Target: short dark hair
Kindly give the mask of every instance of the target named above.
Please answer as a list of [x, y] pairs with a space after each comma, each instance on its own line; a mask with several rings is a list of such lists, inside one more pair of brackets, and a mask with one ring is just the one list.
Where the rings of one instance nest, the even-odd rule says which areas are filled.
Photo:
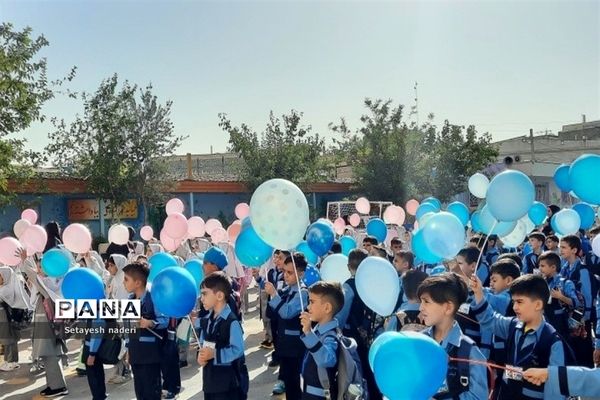
[[336, 240], [335, 240], [332, 245], [330, 251], [335, 254], [343, 253], [342, 252], [342, 247], [340, 242]]
[[513, 277], [511, 278], [516, 279], [520, 276], [521, 270], [515, 261], [509, 258], [504, 258], [502, 259], [498, 259], [491, 267], [490, 271], [490, 275], [495, 274], [502, 276], [502, 278]]
[[230, 295], [232, 291], [232, 286], [230, 281], [226, 274], [221, 271], [217, 271], [212, 273], [204, 278], [201, 284], [201, 288], [211, 289], [214, 292], [222, 292], [227, 300]]
[[546, 236], [541, 232], [533, 232], [528, 235], [528, 239], [535, 239], [543, 243], [545, 242]]
[[341, 284], [337, 282], [331, 282], [319, 281], [309, 287], [308, 292], [322, 297], [324, 301], [330, 303], [332, 306], [332, 315], [336, 315], [344, 306], [344, 296]]
[[504, 259], [509, 259], [515, 262], [521, 271], [523, 268], [523, 263], [521, 257], [516, 253], [505, 253], [500, 255], [497, 259], [497, 261]]
[[513, 282], [509, 289], [510, 296], [518, 295], [522, 295], [534, 300], [541, 300], [544, 305], [548, 302], [550, 295], [549, 287], [545, 279], [541, 275], [527, 274], [521, 276], [514, 281]]
[[550, 240], [554, 242], [559, 243], [560, 240], [559, 239], [556, 235], [552, 234], [546, 236], [546, 240]]
[[600, 225], [599, 225], [592, 227], [589, 231], [589, 233], [595, 235], [600, 234]]
[[351, 271], [355, 271], [359, 268], [358, 267], [363, 260], [368, 257], [368, 253], [367, 251], [363, 249], [358, 248], [356, 249], [351, 250], [348, 256], [348, 267]]
[[123, 274], [130, 276], [134, 280], [142, 281], [144, 286], [146, 285], [148, 277], [150, 273], [150, 270], [147, 264], [139, 263], [139, 262], [135, 262], [127, 265], [123, 268]]
[[395, 237], [391, 239], [390, 244], [391, 245], [399, 244], [403, 244], [402, 240], [400, 238], [396, 237]]
[[570, 248], [574, 248], [578, 251], [577, 252], [581, 251], [582, 246], [581, 241], [581, 240], [578, 236], [574, 235], [566, 235], [560, 240], [563, 242], [567, 243]]
[[402, 286], [406, 295], [408, 299], [418, 299], [417, 292], [418, 288], [424, 280], [428, 278], [428, 274], [422, 271], [418, 270], [411, 269], [404, 274], [402, 278]]
[[303, 272], [305, 271], [308, 264], [308, 263], [303, 253], [299, 252], [295, 252], [291, 255], [288, 255], [285, 260], [284, 264], [291, 264], [295, 265], [296, 269], [299, 271]]
[[557, 272], [560, 272], [561, 266], [561, 260], [559, 256], [555, 253], [551, 251], [544, 251], [538, 258], [538, 263], [542, 261], [545, 261], [550, 265], [555, 267]]
[[368, 235], [363, 238], [363, 243], [367, 242], [373, 245], [377, 245], [379, 243], [376, 237], [369, 235]]
[[372, 247], [377, 251], [379, 256], [383, 258], [387, 258], [388, 255], [386, 250], [384, 247], [377, 245], [376, 245]]
[[463, 257], [466, 261], [469, 264], [476, 263], [479, 257], [480, 251], [477, 247], [473, 246], [467, 246], [459, 251], [457, 255]]
[[485, 235], [474, 235], [469, 241], [470, 244], [475, 246], [478, 248], [482, 247], [487, 240], [487, 236]]
[[443, 304], [450, 301], [455, 306], [454, 315], [458, 312], [460, 305], [466, 302], [468, 297], [468, 291], [466, 283], [455, 273], [450, 272], [435, 276], [431, 276], [425, 279], [417, 289], [417, 295], [420, 299], [425, 294], [430, 295], [434, 302], [439, 304]]
[[280, 250], [280, 254], [282, 254], [285, 258], [286, 260], [291, 254], [291, 252], [287, 250]]
[[402, 259], [408, 263], [410, 269], [414, 268], [414, 261], [415, 257], [413, 252], [412, 251], [404, 250], [400, 250], [396, 255], [396, 257], [398, 257]]

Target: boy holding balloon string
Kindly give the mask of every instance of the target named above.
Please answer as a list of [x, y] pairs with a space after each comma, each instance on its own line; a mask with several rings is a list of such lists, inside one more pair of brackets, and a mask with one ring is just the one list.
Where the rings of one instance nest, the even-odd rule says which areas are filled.
[[[463, 279], [455, 273], [444, 273], [439, 275], [426, 278], [418, 288], [417, 295], [421, 302], [420, 308], [422, 321], [430, 328], [422, 332], [431, 337], [443, 347], [450, 357], [481, 362], [487, 361], [473, 340], [464, 334], [455, 319], [460, 306], [466, 302], [468, 293], [467, 286]], [[488, 398], [488, 388], [486, 367], [479, 364], [472, 364], [462, 361], [450, 360], [446, 380], [434, 398], [439, 399], [447, 399], [458, 398], [462, 400], [479, 400]]]

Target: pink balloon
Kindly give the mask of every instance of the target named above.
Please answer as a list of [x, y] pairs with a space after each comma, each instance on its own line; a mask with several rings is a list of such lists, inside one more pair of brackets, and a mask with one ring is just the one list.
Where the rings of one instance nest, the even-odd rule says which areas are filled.
[[65, 228], [62, 234], [64, 244], [67, 249], [74, 253], [83, 254], [87, 252], [91, 249], [92, 243], [92, 236], [88, 228], [84, 225], [77, 223], [73, 223], [75, 224], [71, 224]]
[[361, 197], [356, 201], [355, 206], [358, 212], [364, 214], [368, 214], [370, 211], [370, 204], [368, 200], [364, 197]]
[[38, 216], [36, 211], [32, 209], [26, 209], [22, 212], [21, 217], [21, 219], [24, 219], [28, 221], [32, 224], [34, 224], [37, 222]]
[[163, 228], [160, 233], [160, 241], [163, 247], [166, 251], [171, 252], [175, 251], [179, 247], [181, 243], [181, 239], [176, 239], [169, 236], [165, 230], [165, 228]]
[[340, 217], [335, 220], [333, 224], [334, 226], [334, 230], [338, 235], [342, 235], [343, 234], [346, 227], [346, 225], [344, 219]]
[[206, 221], [205, 228], [206, 233], [207, 233], [212, 236], [214, 230], [218, 228], [222, 228], [222, 226], [221, 222], [217, 219], [210, 219]]
[[0, 240], [0, 263], [10, 266], [15, 266], [21, 263], [21, 258], [15, 255], [18, 249], [22, 248], [21, 243], [14, 238], [10, 237], [6, 237], [1, 239]]
[[403, 225], [405, 218], [405, 213], [403, 209], [399, 206], [391, 205], [386, 208], [383, 215], [384, 221], [389, 224]]
[[360, 225], [361, 219], [359, 214], [355, 213], [349, 217], [349, 221], [351, 226], [356, 227], [359, 225]]
[[120, 224], [113, 224], [109, 229], [108, 234], [108, 238], [109, 242], [114, 243], [118, 245], [124, 245], [128, 243], [129, 239], [129, 232], [127, 226]]
[[241, 220], [245, 218], [249, 215], [250, 211], [250, 206], [246, 203], [239, 203], [235, 208], [235, 214], [237, 218]]
[[203, 219], [202, 218], [197, 216], [192, 216], [188, 221], [188, 233], [191, 238], [202, 237], [205, 235], [205, 223]]
[[182, 214], [184, 210], [184, 206], [183, 202], [179, 199], [178, 198], [175, 198], [171, 199], [167, 202], [165, 207], [167, 215], [170, 215], [174, 213], [178, 213]]
[[143, 240], [148, 241], [152, 239], [154, 234], [153, 229], [152, 227], [148, 226], [143, 226], [140, 231], [140, 236]]
[[227, 233], [230, 243], [234, 243], [241, 231], [241, 221], [239, 220], [235, 220], [227, 229]]
[[212, 243], [217, 244], [215, 243], [226, 242], [227, 240], [227, 232], [223, 227], [219, 227], [215, 229], [214, 229], [211, 235]]
[[31, 222], [25, 219], [21, 219], [17, 221], [16, 221], [13, 228], [13, 233], [14, 231], [16, 238], [20, 238], [25, 231], [30, 225], [31, 227]]
[[406, 212], [410, 215], [416, 215], [416, 212], [419, 206], [419, 202], [413, 198], [406, 203]]
[[172, 238], [177, 239], [183, 239], [187, 235], [188, 229], [188, 223], [186, 218], [183, 214], [179, 213], [171, 213], [165, 220], [163, 229], [164, 229], [166, 234]]
[[25, 246], [27, 250], [28, 255], [32, 255], [37, 252], [42, 252], [46, 246], [47, 240], [47, 234], [46, 230], [42, 227], [38, 225], [31, 225], [22, 235], [20, 239]]

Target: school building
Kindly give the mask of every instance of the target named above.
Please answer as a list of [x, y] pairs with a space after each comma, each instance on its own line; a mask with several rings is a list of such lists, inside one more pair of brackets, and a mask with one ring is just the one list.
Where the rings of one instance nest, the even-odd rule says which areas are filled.
[[[166, 195], [166, 199], [177, 197], [185, 203], [185, 214], [188, 218], [194, 214], [206, 220], [210, 218], [220, 218], [224, 224], [235, 220], [234, 209], [239, 202], [250, 202], [251, 194], [240, 180], [236, 172], [240, 161], [237, 155], [229, 153], [223, 154], [210, 154], [173, 156], [169, 158], [169, 164], [175, 183], [173, 191]], [[0, 232], [12, 232], [14, 223], [20, 218], [21, 211], [25, 208], [34, 208], [40, 217], [39, 223], [43, 225], [52, 220], [57, 221], [63, 228], [71, 223], [78, 222], [87, 225], [95, 237], [102, 236], [106, 238], [108, 229], [111, 224], [111, 216], [107, 213], [106, 204], [87, 193], [85, 181], [66, 177], [59, 177], [54, 170], [45, 170], [41, 180], [26, 185], [12, 188], [19, 194], [15, 204], [0, 210]], [[350, 180], [341, 174], [328, 182], [320, 182], [308, 185], [306, 192], [309, 206], [320, 215], [324, 215], [328, 201], [339, 201], [350, 195]], [[144, 211], [140, 203], [133, 199], [124, 204], [118, 217], [123, 223], [133, 226], [137, 230], [144, 225]], [[159, 231], [159, 223], [164, 217], [164, 208], [159, 207], [149, 211], [149, 221], [154, 227], [157, 235]]]

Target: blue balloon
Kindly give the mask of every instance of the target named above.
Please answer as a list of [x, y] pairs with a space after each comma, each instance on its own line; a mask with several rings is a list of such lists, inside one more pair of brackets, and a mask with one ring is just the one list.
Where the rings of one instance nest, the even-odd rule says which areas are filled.
[[186, 270], [192, 275], [196, 284], [196, 287], [200, 287], [200, 285], [204, 277], [203, 264], [200, 260], [194, 259], [186, 261], [183, 267]]
[[475, 232], [479, 232], [479, 233], [483, 232], [480, 221], [480, 212], [479, 210], [472, 213], [471, 218], [471, 229]]
[[418, 231], [414, 232], [413, 237], [411, 242], [412, 246], [412, 250], [416, 257], [426, 264], [434, 264], [443, 261], [441, 257], [437, 256], [428, 248], [423, 235], [423, 230], [419, 229]]
[[428, 202], [426, 203], [421, 203], [417, 209], [416, 214], [416, 220], [420, 220], [422, 216], [429, 212], [437, 213], [440, 210], [435, 206], [437, 205]]
[[328, 253], [335, 240], [335, 233], [331, 224], [321, 221], [317, 221], [310, 225], [307, 231], [306, 238], [307, 243], [311, 250], [318, 256], [322, 256]]
[[488, 204], [481, 209], [479, 217], [479, 222], [482, 229], [482, 233], [485, 233], [487, 235], [495, 234], [499, 236], [503, 236], [507, 235], [513, 231], [517, 224], [517, 221], [508, 221], [504, 222], [496, 220], [492, 214], [490, 213]]
[[433, 215], [421, 229], [423, 238], [427, 247], [433, 255], [446, 259], [450, 259], [456, 256], [461, 249], [465, 246], [465, 231], [462, 222], [454, 215], [448, 212], [441, 212]]
[[578, 203], [574, 205], [573, 204], [572, 209], [574, 210], [579, 214], [581, 221], [580, 228], [586, 230], [592, 227], [595, 221], [595, 213], [593, 209], [589, 204], [585, 203]]
[[378, 218], [374, 218], [369, 221], [366, 226], [367, 230], [367, 234], [375, 237], [378, 241], [380, 243], [384, 242], [387, 236], [387, 227], [385, 223], [382, 219]]
[[342, 236], [339, 240], [340, 243], [342, 247], [342, 254], [348, 256], [351, 250], [357, 248], [357, 243], [355, 239], [350, 236]]
[[363, 303], [377, 314], [385, 317], [391, 315], [395, 310], [395, 306], [399, 296], [400, 290], [400, 286], [397, 271], [387, 259], [379, 257], [369, 256], [360, 263], [355, 276], [355, 281], [357, 293]]
[[522, 172], [515, 170], [507, 170], [495, 176], [490, 183], [486, 195], [486, 205], [493, 216], [499, 221], [516, 221], [528, 213], [535, 199], [535, 188], [530, 178]]
[[[435, 340], [424, 334], [415, 332], [393, 332], [394, 337], [386, 337], [385, 341], [376, 348], [376, 353], [373, 358], [375, 380], [380, 391], [390, 400], [418, 399], [428, 399], [435, 395], [446, 378], [448, 363], [448, 356], [446, 352]], [[401, 364], [398, 360], [402, 360]]]
[[435, 276], [440, 275], [447, 272], [447, 270], [445, 266], [443, 265], [438, 265], [431, 270], [430, 275], [431, 276]]
[[[245, 227], [240, 233], [236, 239], [235, 244], [235, 253], [239, 261], [244, 265], [250, 267], [259, 267], [269, 260], [273, 253], [273, 248], [263, 241], [258, 235], [251, 224], [248, 222]], [[249, 218], [244, 219], [249, 221]]]
[[571, 165], [569, 171], [569, 178], [571, 185], [571, 189], [577, 196], [581, 200], [590, 204], [596, 205], [600, 205], [600, 186], [598, 183], [598, 173], [600, 170], [600, 155], [592, 154], [586, 154], [577, 158]]
[[537, 226], [543, 223], [547, 216], [547, 208], [545, 204], [539, 201], [535, 201], [529, 210], [528, 215], [531, 221]]
[[324, 259], [321, 264], [320, 269], [320, 273], [322, 281], [331, 282], [336, 282], [343, 284], [347, 280], [351, 278], [351, 274], [348, 268], [348, 257], [342, 254], [331, 254]]
[[66, 274], [72, 264], [70, 254], [67, 250], [62, 249], [58, 248], [53, 248], [44, 253], [41, 260], [41, 265], [43, 272], [47, 275], [51, 277], [60, 277]]
[[391, 340], [396, 336], [394, 331], [386, 331], [377, 337], [373, 342], [370, 348], [369, 347], [368, 359], [371, 370], [375, 369], [374, 368], [374, 359], [378, 351], [381, 347], [386, 341]]
[[564, 235], [576, 234], [580, 228], [581, 224], [581, 219], [579, 215], [575, 210], [571, 209], [562, 209], [553, 216], [551, 225], [554, 230], [557, 234]]
[[192, 275], [186, 269], [179, 267], [168, 267], [161, 271], [155, 278], [152, 284], [151, 291], [151, 296], [157, 311], [169, 317], [181, 318], [187, 316], [193, 309], [196, 303], [198, 295], [198, 288]]
[[175, 266], [179, 266], [177, 261], [171, 254], [164, 252], [159, 252], [151, 256], [148, 260], [149, 265], [150, 269], [150, 273], [148, 279], [149, 282], [153, 282], [153, 280], [160, 272], [166, 268]]
[[554, 179], [555, 183], [560, 190], [567, 193], [571, 191], [571, 186], [569, 178], [569, 173], [570, 165], [566, 164], [562, 164], [558, 167], [557, 167], [554, 173]]
[[308, 265], [305, 271], [303, 279], [304, 284], [308, 287], [312, 286], [315, 283], [321, 280], [319, 272], [313, 265]]
[[296, 247], [296, 251], [304, 254], [305, 257], [309, 264], [317, 264], [319, 260], [318, 255], [313, 252], [306, 241], [301, 241]]
[[436, 209], [435, 213], [436, 212], [439, 212], [441, 209], [442, 204], [441, 203], [437, 198], [433, 197], [428, 197], [421, 202], [421, 204], [425, 203], [429, 203], [433, 205]]
[[458, 217], [461, 222], [464, 226], [466, 226], [469, 220], [469, 210], [466, 205], [461, 202], [456, 201], [448, 205], [447, 210], [449, 212], [453, 214], [457, 217]]
[[61, 284], [61, 291], [64, 298], [67, 299], [79, 300], [86, 299], [103, 299], [105, 296], [104, 289], [104, 285], [101, 278], [96, 272], [84, 267], [77, 267], [68, 271], [64, 277]]

